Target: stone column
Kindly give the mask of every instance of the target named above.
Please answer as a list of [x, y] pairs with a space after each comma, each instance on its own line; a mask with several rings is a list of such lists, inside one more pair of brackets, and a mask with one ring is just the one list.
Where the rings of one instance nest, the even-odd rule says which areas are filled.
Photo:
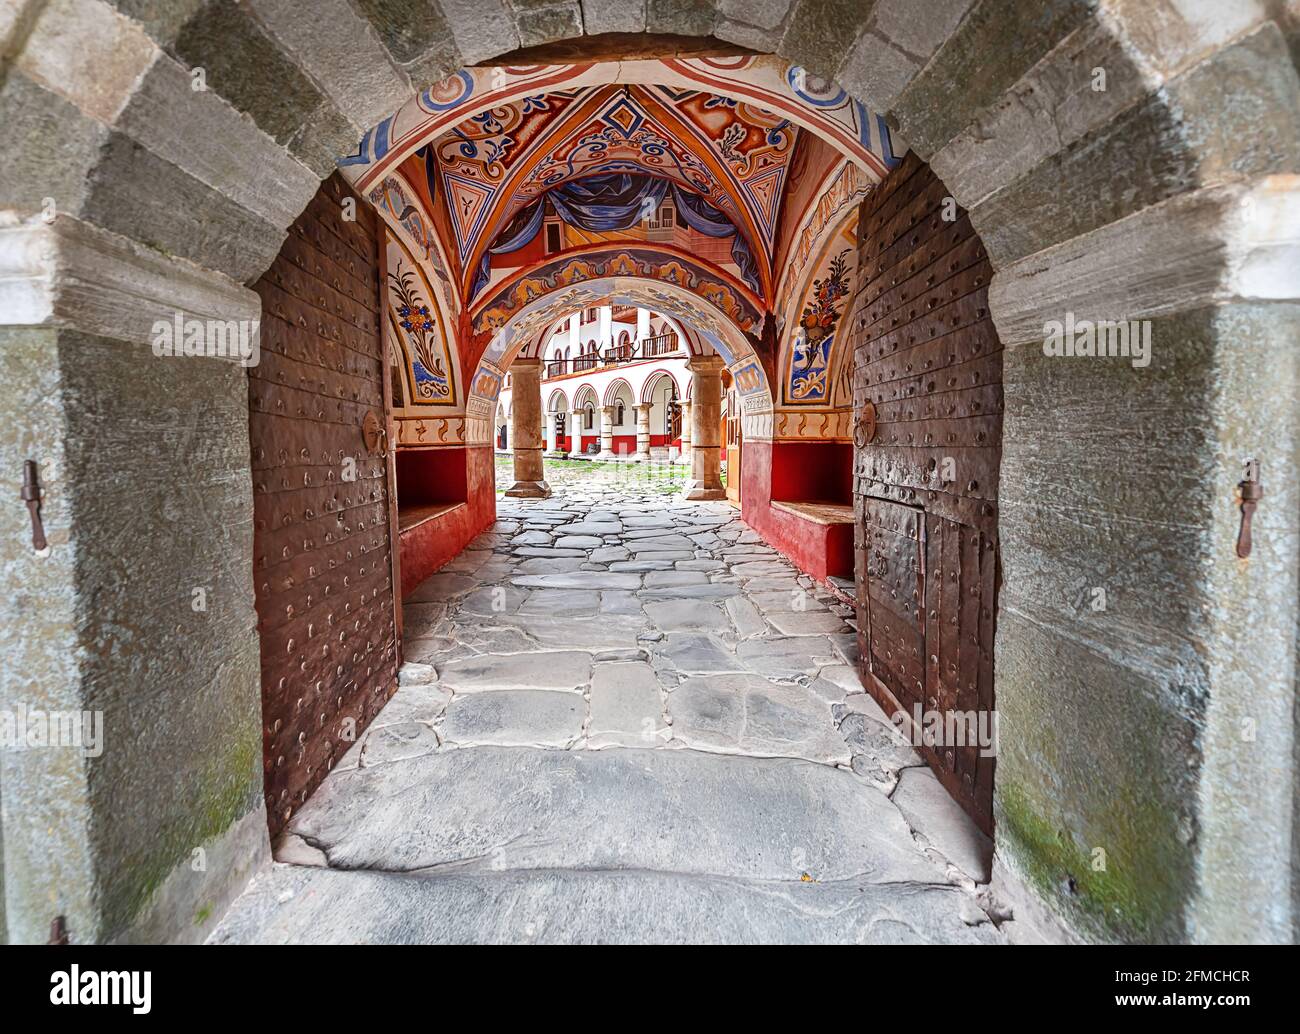
[[616, 458], [613, 449], [613, 424], [616, 411], [615, 406], [605, 406], [600, 409], [600, 452], [596, 458], [603, 460]]
[[680, 453], [674, 462], [681, 464], [692, 464], [692, 450], [691, 446], [692, 440], [691, 425], [692, 403], [684, 400], [681, 404], [681, 428], [682, 426]]
[[568, 426], [570, 441], [568, 456], [572, 458], [582, 454], [582, 439], [585, 428], [585, 413], [581, 410], [575, 410], [570, 413]]
[[509, 497], [544, 498], [552, 494], [544, 478], [541, 428], [541, 360], [518, 358], [511, 365], [513, 387], [512, 434], [514, 483], [504, 494]]
[[692, 470], [682, 495], [689, 500], [725, 499], [725, 490], [720, 479], [720, 451], [721, 371], [724, 364], [722, 358], [716, 355], [692, 357], [688, 362], [693, 378], [691, 420]]
[[632, 458], [638, 462], [647, 462], [650, 457], [650, 418], [652, 403], [635, 404], [636, 420], [636, 452]]

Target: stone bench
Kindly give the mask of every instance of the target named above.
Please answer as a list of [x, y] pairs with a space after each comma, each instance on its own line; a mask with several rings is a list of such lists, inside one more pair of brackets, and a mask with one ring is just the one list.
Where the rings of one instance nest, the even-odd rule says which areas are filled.
[[466, 502], [452, 502], [423, 504], [404, 506], [399, 503], [398, 512], [398, 524], [399, 536], [429, 521], [434, 520], [460, 507], [466, 507]]
[[821, 582], [833, 576], [852, 579], [854, 566], [853, 543], [854, 508], [852, 504], [820, 500], [773, 500], [770, 505], [774, 516], [785, 528], [781, 537], [786, 541], [780, 548], [794, 559], [799, 566]]
[[837, 525], [846, 524], [851, 526], [854, 522], [854, 509], [852, 503], [840, 503], [817, 501], [772, 501], [772, 508], [793, 514], [799, 518], [823, 525]]

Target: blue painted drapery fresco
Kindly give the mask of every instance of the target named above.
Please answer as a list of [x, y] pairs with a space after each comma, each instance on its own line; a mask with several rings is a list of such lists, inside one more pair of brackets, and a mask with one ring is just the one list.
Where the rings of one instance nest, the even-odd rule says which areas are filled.
[[553, 188], [518, 214], [485, 252], [475, 275], [472, 296], [476, 296], [489, 281], [491, 256], [517, 251], [531, 242], [542, 227], [545, 205], [548, 199], [559, 218], [567, 224], [589, 231], [628, 230], [655, 211], [669, 190], [683, 221], [693, 230], [713, 238], [733, 237], [732, 256], [744, 280], [756, 293], [760, 291], [757, 265], [748, 243], [725, 214], [702, 197], [664, 179], [643, 174], [620, 172], [587, 177]]

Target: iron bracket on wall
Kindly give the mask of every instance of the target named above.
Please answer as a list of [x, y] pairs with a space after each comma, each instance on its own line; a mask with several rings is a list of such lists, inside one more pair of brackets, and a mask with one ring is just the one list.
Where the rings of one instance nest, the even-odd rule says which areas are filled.
[[1259, 502], [1263, 497], [1264, 493], [1259, 481], [1259, 471], [1258, 462], [1254, 459], [1246, 461], [1244, 478], [1237, 486], [1237, 493], [1241, 514], [1241, 521], [1236, 546], [1236, 555], [1244, 560], [1250, 556], [1252, 549], [1252, 521]]
[[48, 547], [40, 511], [41, 507], [41, 493], [37, 463], [33, 460], [25, 460], [24, 465], [21, 499], [26, 503], [31, 519], [33, 549], [39, 553]]

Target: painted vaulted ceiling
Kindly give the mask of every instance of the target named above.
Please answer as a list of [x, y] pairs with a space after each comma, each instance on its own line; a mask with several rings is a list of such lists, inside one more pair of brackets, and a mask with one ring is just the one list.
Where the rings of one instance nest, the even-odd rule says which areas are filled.
[[[738, 228], [759, 261], [765, 287], [769, 283], [787, 171], [801, 131], [789, 119], [752, 104], [699, 91], [662, 86], [608, 85], [557, 90], [522, 98], [473, 115], [442, 133], [415, 156], [422, 167], [432, 202], [445, 213], [445, 250], [455, 257], [462, 290], [468, 298], [473, 286], [472, 272], [485, 250], [523, 209], [555, 187], [598, 174], [634, 172], [666, 179], [706, 199]], [[409, 176], [416, 162], [404, 167]]]
[[[545, 250], [503, 247], [503, 238], [514, 241], [542, 198], [546, 213], [554, 219], [557, 190], [595, 177], [626, 174], [668, 182], [700, 203], [703, 218], [735, 227], [734, 263], [697, 237], [679, 235], [668, 243], [741, 279], [765, 310], [779, 314], [789, 289], [791, 235], [801, 233], [804, 252], [810, 247], [807, 214], [820, 202], [816, 185], [832, 183], [835, 170], [853, 166], [846, 200], [880, 178], [896, 160], [885, 123], [836, 86], [771, 58], [729, 56], [561, 65], [511, 65], [462, 71], [431, 87], [365, 136], [356, 153], [339, 161], [346, 176], [373, 199], [396, 174], [421, 205], [455, 296], [449, 304], [467, 314], [488, 303], [489, 286], [503, 271], [555, 256], [555, 237]], [[586, 224], [579, 230], [560, 212], [569, 229], [562, 231], [562, 251], [598, 243]], [[644, 241], [624, 222], [600, 239]], [[526, 252], [504, 262], [501, 253]], [[670, 194], [680, 209], [683, 196]]]
[[733, 56], [497, 66], [465, 69], [430, 88], [367, 133], [355, 152], [338, 162], [346, 178], [380, 211], [395, 238], [387, 260], [398, 312], [391, 327], [394, 352], [411, 351], [413, 376], [403, 390], [412, 405], [452, 409], [493, 393], [479, 381], [500, 377], [514, 350], [574, 309], [614, 298], [677, 315], [705, 335], [712, 349], [735, 360], [738, 382], [746, 354], [763, 362], [777, 406], [834, 409], [843, 403], [844, 379], [836, 373], [847, 352], [834, 346], [855, 257], [856, 205], [899, 159], [885, 122], [838, 87], [772, 57]]

